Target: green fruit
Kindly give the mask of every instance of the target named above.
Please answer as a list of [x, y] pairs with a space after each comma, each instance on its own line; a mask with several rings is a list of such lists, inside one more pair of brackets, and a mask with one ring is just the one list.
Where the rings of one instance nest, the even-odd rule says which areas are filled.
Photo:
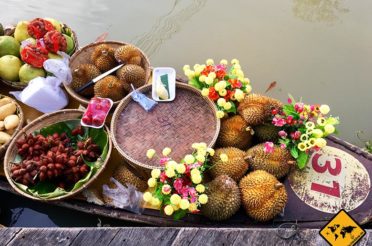
[[5, 55], [0, 58], [0, 77], [5, 80], [12, 81], [19, 81], [19, 71], [22, 65], [21, 61], [18, 57], [11, 55]]
[[[36, 43], [36, 39], [35, 39], [31, 37], [29, 38], [28, 38], [22, 41], [23, 42], [29, 44], [34, 44], [35, 45]], [[21, 52], [23, 48], [24, 47], [20, 46], [20, 54]]]
[[241, 194], [239, 188], [237, 184], [233, 179], [226, 175], [221, 175], [216, 178], [212, 181], [205, 186], [207, 186], [206, 193], [208, 197], [208, 202], [201, 207], [202, 214], [210, 219], [215, 221], [219, 221], [228, 219], [232, 216], [239, 210], [241, 202]]
[[43, 18], [43, 19], [48, 21], [51, 22], [55, 29], [59, 32], [61, 32], [62, 28], [61, 22], [58, 21], [52, 18]]
[[4, 29], [1, 23], [0, 24], [0, 36], [4, 35]]
[[0, 57], [7, 55], [19, 56], [20, 44], [13, 37], [9, 36], [1, 36], [0, 39]]
[[31, 80], [37, 77], [45, 77], [46, 75], [44, 69], [32, 67], [32, 66], [28, 64], [24, 64], [20, 69], [19, 71], [19, 75], [20, 81], [24, 83], [28, 83]]
[[27, 27], [28, 27], [29, 22], [27, 21], [19, 21], [15, 29], [14, 36], [18, 43], [21, 43], [22, 41], [31, 37], [28, 33]]
[[70, 55], [73, 51], [75, 46], [74, 43], [73, 39], [69, 36], [65, 34], [62, 35], [65, 37], [67, 45], [66, 53]]
[[48, 54], [48, 58], [51, 59], [63, 59], [63, 57], [57, 54], [50, 52]]

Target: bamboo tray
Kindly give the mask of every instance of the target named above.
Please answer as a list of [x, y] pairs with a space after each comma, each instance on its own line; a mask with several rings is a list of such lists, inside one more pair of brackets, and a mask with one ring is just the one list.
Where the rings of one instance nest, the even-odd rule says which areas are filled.
[[[220, 120], [215, 116], [216, 111], [215, 106], [208, 98], [202, 96], [200, 91], [186, 84], [176, 83], [177, 91], [176, 99], [171, 102], [158, 103], [151, 112], [147, 112], [136, 102], [131, 98], [130, 94], [121, 101], [114, 113], [111, 123], [112, 137], [114, 145], [122, 156], [135, 168], [150, 170], [159, 167], [159, 159], [148, 160], [146, 156], [146, 151], [151, 148], [155, 149], [160, 157], [163, 148], [168, 147], [172, 149], [171, 157], [176, 160], [181, 160], [185, 155], [191, 151], [191, 144], [195, 142], [204, 142], [213, 148], [220, 130]], [[145, 85], [138, 90], [151, 98], [151, 85]]]

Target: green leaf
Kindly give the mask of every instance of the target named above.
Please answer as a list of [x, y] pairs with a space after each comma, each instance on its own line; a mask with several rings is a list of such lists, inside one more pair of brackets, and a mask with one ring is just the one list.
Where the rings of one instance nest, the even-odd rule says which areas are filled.
[[293, 158], [297, 159], [298, 157], [299, 156], [297, 147], [293, 146], [290, 150], [290, 152], [293, 157]]
[[236, 114], [237, 110], [235, 103], [231, 102], [232, 107], [228, 110], [225, 110], [226, 112]]
[[300, 168], [298, 169], [303, 169], [306, 165], [308, 161], [309, 157], [309, 154], [305, 153], [307, 152], [301, 151], [300, 150], [298, 158], [296, 159], [298, 167]]
[[188, 81], [189, 85], [190, 85], [200, 90], [204, 87], [203, 86], [201, 82], [199, 82], [199, 80], [195, 77]]
[[296, 101], [294, 98], [291, 94], [288, 94], [288, 97], [291, 99], [293, 107], [295, 105]]
[[296, 111], [295, 110], [294, 106], [292, 104], [288, 104], [283, 106], [283, 111], [286, 115], [290, 115], [295, 116], [293, 115], [298, 115]]
[[175, 210], [173, 217], [175, 220], [178, 220], [182, 218], [187, 214], [187, 210], [180, 209], [176, 211]]

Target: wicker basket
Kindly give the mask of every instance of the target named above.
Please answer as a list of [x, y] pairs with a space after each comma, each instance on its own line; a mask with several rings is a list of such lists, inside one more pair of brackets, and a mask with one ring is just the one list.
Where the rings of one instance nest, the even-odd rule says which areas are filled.
[[[122, 100], [114, 112], [111, 124], [111, 129], [112, 139], [115, 147], [122, 156], [135, 168], [147, 172], [155, 168], [160, 168], [158, 159], [148, 160], [146, 157], [146, 151], [151, 148], [155, 149], [157, 153], [160, 153], [164, 147], [170, 147], [172, 151], [171, 157], [178, 161], [182, 159], [185, 155], [192, 152], [191, 144], [195, 142], [206, 142], [210, 148], [214, 146], [220, 130], [220, 121], [216, 116], [216, 109], [214, 103], [207, 98], [202, 96], [200, 91], [186, 84], [180, 83], [176, 83], [176, 98], [173, 102], [157, 104], [151, 112], [147, 112], [137, 103], [132, 100], [130, 94]], [[146, 85], [138, 89], [151, 98], [151, 85]]]
[[105, 127], [109, 137], [109, 146], [106, 160], [105, 160], [101, 167], [88, 182], [76, 190], [65, 195], [60, 196], [46, 199], [35, 197], [17, 187], [14, 183], [10, 176], [11, 175], [10, 170], [12, 165], [11, 163], [15, 158], [17, 154], [18, 150], [16, 146], [16, 141], [24, 137], [24, 133], [29, 134], [46, 126], [54, 124], [59, 122], [77, 119], [82, 116], [84, 112], [76, 109], [65, 109], [41, 116], [30, 123], [17, 134], [11, 142], [5, 155], [4, 160], [4, 172], [8, 181], [15, 190], [22, 195], [35, 200], [47, 201], [56, 200], [61, 200], [75, 195], [80, 192], [86, 188], [95, 181], [105, 168], [106, 167], [110, 157], [112, 148], [112, 144], [110, 140], [110, 135], [109, 131], [107, 127]]
[[[23, 89], [28, 85], [27, 83], [17, 82], [5, 80], [0, 78], [0, 81], [9, 86], [13, 88], [22, 90]], [[78, 42], [77, 37], [75, 32], [66, 25], [64, 23], [63, 26], [70, 29], [73, 34], [73, 38], [75, 46], [73, 51], [72, 54], [78, 49]], [[14, 35], [15, 27], [13, 26], [11, 27], [10, 27], [5, 30], [5, 34], [8, 36], [12, 36]]]
[[[18, 126], [16, 128], [13, 134], [12, 133], [12, 138], [22, 129], [24, 122], [24, 115], [20, 105], [13, 99], [7, 96], [1, 95], [0, 94], [0, 99], [7, 97], [11, 99], [15, 104], [17, 108], [17, 110], [16, 112], [19, 117], [20, 121]], [[7, 149], [11, 141], [9, 141], [9, 142], [5, 144], [0, 147], [0, 156], [4, 156], [3, 155]]]
[[[109, 45], [114, 48], [117, 48], [124, 45], [127, 45], [127, 43], [114, 41], [104, 41], [102, 42], [92, 43], [84, 47], [79, 50], [71, 57], [70, 62], [70, 67], [72, 71], [79, 65], [82, 64], [91, 63], [91, 61], [90, 57], [95, 47], [101, 44], [105, 44]], [[65, 87], [67, 91], [71, 96], [83, 105], [87, 105], [88, 104], [90, 99], [76, 93], [70, 86], [66, 85], [65, 86]], [[145, 77], [146, 82], [149, 81], [151, 74], [151, 70], [149, 60], [145, 54], [139, 49], [141, 53], [142, 59], [142, 66], [145, 70], [146, 74], [146, 79]], [[114, 101], [114, 106], [118, 105], [120, 101], [116, 101], [115, 103]]]

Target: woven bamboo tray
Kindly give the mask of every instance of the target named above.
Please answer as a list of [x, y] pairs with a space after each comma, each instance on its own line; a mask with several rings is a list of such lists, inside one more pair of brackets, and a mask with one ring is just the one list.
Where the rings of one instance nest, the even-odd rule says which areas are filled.
[[20, 194], [26, 197], [36, 200], [46, 201], [57, 200], [61, 200], [75, 195], [82, 191], [95, 181], [105, 168], [110, 158], [112, 148], [112, 144], [110, 139], [110, 135], [109, 131], [107, 127], [104, 128], [108, 134], [109, 138], [109, 143], [107, 157], [101, 167], [94, 175], [89, 181], [76, 190], [65, 195], [60, 196], [46, 199], [35, 197], [17, 187], [13, 182], [10, 176], [11, 162], [13, 162], [17, 154], [18, 150], [15, 142], [24, 137], [24, 134], [29, 134], [46, 126], [54, 124], [63, 121], [73, 120], [77, 119], [83, 115], [84, 111], [79, 110], [75, 109], [65, 109], [41, 116], [30, 123], [20, 131], [17, 134], [13, 139], [10, 144], [4, 158], [4, 172], [6, 177], [8, 181], [15, 190]]
[[[21, 128], [22, 129], [24, 122], [24, 114], [20, 105], [13, 99], [7, 96], [1, 95], [0, 93], [0, 99], [7, 97], [11, 99], [15, 104], [17, 108], [16, 114], [18, 115], [20, 120], [19, 124], [14, 131], [13, 135], [12, 133], [12, 139], [19, 132]], [[7, 149], [11, 141], [9, 141], [9, 142], [5, 144], [0, 147], [0, 156], [4, 156], [3, 155]]]
[[[17, 82], [5, 80], [0, 78], [0, 81], [5, 84], [13, 88], [22, 90], [28, 85], [27, 83], [23, 83], [19, 81]], [[70, 29], [73, 35], [72, 36], [75, 46], [73, 52], [72, 50], [72, 55], [77, 50], [79, 45], [78, 42], [76, 33], [70, 28], [65, 24], [62, 25]], [[5, 35], [10, 36], [14, 36], [15, 26], [11, 26], [5, 30]]]
[[[130, 94], [122, 100], [114, 112], [111, 124], [111, 132], [114, 145], [122, 156], [135, 168], [147, 172], [155, 168], [159, 168], [159, 161], [156, 157], [149, 161], [146, 156], [146, 151], [151, 148], [155, 149], [160, 157], [163, 148], [170, 147], [172, 150], [171, 156], [174, 160], [179, 161], [187, 154], [192, 152], [191, 144], [195, 142], [206, 142], [211, 148], [215, 143], [220, 130], [220, 120], [215, 116], [216, 110], [214, 103], [207, 98], [202, 96], [200, 91], [186, 84], [176, 83], [176, 99], [168, 103], [158, 103], [151, 112], [147, 112], [136, 102], [132, 100]], [[145, 85], [138, 90], [151, 98], [151, 85]]]
[[[104, 42], [99, 42], [88, 44], [90, 45], [85, 46], [79, 50], [71, 57], [70, 62], [70, 67], [71, 71], [75, 70], [78, 65], [82, 64], [91, 63], [91, 59], [90, 58], [93, 51], [95, 47], [101, 44], [105, 44], [109, 45], [114, 48], [119, 48], [120, 46], [127, 45], [127, 43], [115, 41], [102, 41]], [[75, 99], [83, 105], [87, 105], [90, 99], [78, 94], [68, 85], [64, 85], [68, 93]], [[146, 84], [150, 78], [151, 74], [151, 70], [149, 60], [145, 54], [137, 47], [140, 50], [142, 58], [142, 62], [141, 66], [145, 69], [146, 75]], [[114, 106], [118, 105], [119, 101], [114, 102]]]

